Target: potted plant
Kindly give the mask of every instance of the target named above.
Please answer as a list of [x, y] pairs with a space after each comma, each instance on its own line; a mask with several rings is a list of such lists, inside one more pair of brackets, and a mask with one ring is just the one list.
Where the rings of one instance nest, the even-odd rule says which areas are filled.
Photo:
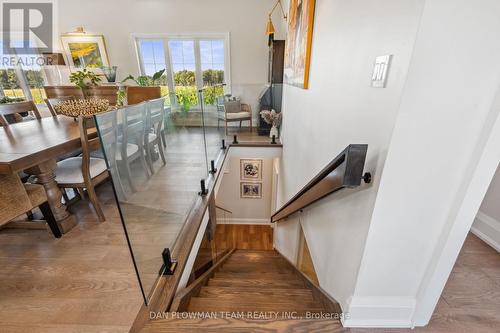
[[90, 71], [86, 68], [76, 72], [71, 73], [69, 78], [70, 82], [74, 84], [79, 87], [85, 92], [86, 89], [93, 86], [97, 86], [101, 79], [98, 75], [91, 71]]
[[125, 92], [121, 88], [118, 93], [118, 98], [124, 102], [125, 97], [128, 104], [136, 104], [146, 100], [155, 99], [161, 97], [161, 93], [160, 80], [163, 76], [165, 72], [165, 68], [154, 73], [153, 76], [148, 76], [144, 75], [136, 77], [130, 75], [120, 82], [123, 84], [128, 81], [131, 80], [135, 82], [137, 86], [127, 86]]
[[270, 137], [271, 139], [274, 135], [276, 139], [277, 138], [279, 137], [278, 127], [281, 123], [282, 117], [281, 111], [280, 114], [273, 109], [271, 111], [267, 110], [264, 110], [260, 112], [260, 114], [264, 121], [269, 124], [273, 126], [272, 127], [270, 131]]

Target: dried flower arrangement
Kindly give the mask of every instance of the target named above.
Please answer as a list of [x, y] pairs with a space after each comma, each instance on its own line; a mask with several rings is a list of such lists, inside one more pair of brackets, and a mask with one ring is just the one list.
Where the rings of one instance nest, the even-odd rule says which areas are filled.
[[55, 110], [60, 114], [73, 117], [84, 116], [91, 116], [95, 114], [110, 110], [109, 101], [104, 99], [91, 99], [83, 100], [69, 100], [58, 104], [54, 106]]
[[266, 123], [270, 124], [274, 127], [280, 126], [282, 118], [282, 114], [277, 112], [274, 109], [270, 111], [268, 110], [264, 110], [260, 112], [261, 117], [263, 118]]

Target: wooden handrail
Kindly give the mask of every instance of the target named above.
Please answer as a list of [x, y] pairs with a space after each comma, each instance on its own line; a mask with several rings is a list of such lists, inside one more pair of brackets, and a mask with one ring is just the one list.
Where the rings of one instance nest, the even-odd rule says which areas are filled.
[[[271, 216], [271, 222], [277, 222], [289, 216], [332, 193], [344, 188], [353, 188], [359, 186], [364, 175], [362, 175], [365, 162], [368, 145], [364, 144], [352, 144], [348, 146], [323, 169], [293, 197], [276, 212]], [[368, 176], [365, 181], [369, 182]]]
[[178, 265], [173, 275], [161, 276], [157, 284], [154, 292], [149, 301], [148, 305], [143, 304], [131, 328], [130, 332], [139, 332], [150, 319], [149, 317], [151, 312], [165, 312], [169, 310], [174, 299], [178, 284], [185, 269], [188, 258], [202, 222], [204, 214], [208, 208], [215, 186], [219, 177], [223, 174], [221, 165], [223, 165], [231, 148], [236, 147], [256, 147], [271, 148], [282, 147], [282, 144], [274, 144], [262, 142], [241, 142], [237, 144], [231, 144], [225, 149], [219, 166], [215, 174], [210, 174], [207, 188], [207, 194], [204, 196], [199, 196], [194, 203], [186, 220], [176, 240], [171, 252], [172, 258], [177, 259]]

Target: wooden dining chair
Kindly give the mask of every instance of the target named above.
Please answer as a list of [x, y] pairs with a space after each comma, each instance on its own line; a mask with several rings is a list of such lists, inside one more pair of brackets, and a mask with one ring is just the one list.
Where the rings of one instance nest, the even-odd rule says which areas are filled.
[[56, 110], [55, 109], [55, 105], [71, 100], [75, 100], [75, 97], [73, 96], [60, 96], [62, 97], [54, 98], [48, 98], [44, 100], [48, 108], [52, 115], [53, 116], [57, 116], [58, 114]]
[[110, 106], [115, 106], [117, 103], [117, 94], [119, 87], [114, 85], [109, 85], [111, 86], [100, 86], [90, 87], [85, 90], [85, 94], [87, 99], [95, 98], [108, 100]]
[[0, 104], [0, 125], [7, 126], [11, 123], [15, 123], [23, 121], [26, 116], [30, 113], [34, 115], [36, 119], [42, 119], [39, 111], [33, 101], [24, 101], [26, 102], [21, 102], [5, 104]]
[[123, 113], [121, 131], [118, 135], [122, 139], [119, 143], [119, 151], [116, 155], [117, 164], [123, 167], [128, 182], [132, 191], [135, 192], [136, 190], [132, 175], [131, 166], [132, 162], [139, 160], [147, 178], [150, 177], [146, 163], [144, 151], [145, 149], [144, 142], [144, 138], [146, 126], [146, 107], [145, 102], [121, 109]]
[[38, 206], [42, 213], [54, 236], [57, 238], [61, 238], [61, 233], [47, 200], [46, 192], [42, 185], [34, 184], [23, 184], [17, 174], [9, 174], [5, 175], [0, 175], [0, 226], [6, 225], [15, 218], [30, 211]]
[[91, 202], [100, 222], [105, 221], [105, 217], [103, 213], [97, 196], [95, 192], [95, 186], [108, 178], [108, 173], [105, 160], [100, 158], [91, 157], [91, 152], [100, 149], [100, 144], [99, 137], [95, 135], [93, 136], [89, 135], [89, 129], [95, 129], [95, 123], [94, 118], [79, 116], [78, 120], [82, 150], [82, 156], [68, 158], [57, 162], [56, 177], [56, 181], [61, 189], [69, 188], [86, 189], [90, 202]]
[[163, 130], [164, 122], [164, 99], [162, 98], [157, 99], [146, 102], [147, 108], [147, 115], [145, 139], [145, 143], [144, 143], [146, 155], [146, 159], [149, 167], [152, 174], [154, 173], [153, 158], [152, 158], [155, 146], [157, 146], [160, 155], [164, 165], [166, 164], [164, 148], [162, 143], [162, 139], [161, 134]]

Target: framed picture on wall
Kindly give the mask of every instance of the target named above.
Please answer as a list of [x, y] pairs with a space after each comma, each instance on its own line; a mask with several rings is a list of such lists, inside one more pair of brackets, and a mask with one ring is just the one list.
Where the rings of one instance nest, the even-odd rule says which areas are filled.
[[288, 32], [285, 52], [284, 75], [284, 83], [305, 89], [308, 89], [312, 39], [313, 33], [313, 26], [315, 7], [315, 0], [290, 0], [290, 4], [288, 20]]
[[243, 198], [259, 199], [262, 198], [262, 183], [261, 183], [240, 182], [240, 197]]
[[249, 180], [253, 181], [258, 180], [262, 180], [262, 167], [263, 161], [258, 159], [241, 159], [240, 162], [240, 176], [241, 180]]
[[100, 68], [104, 66], [109, 67], [109, 61], [104, 38], [103, 35], [87, 35], [89, 34], [82, 35], [68, 34], [61, 36], [61, 42], [68, 61], [68, 66], [75, 68], [82, 68], [86, 67], [91, 68]]

